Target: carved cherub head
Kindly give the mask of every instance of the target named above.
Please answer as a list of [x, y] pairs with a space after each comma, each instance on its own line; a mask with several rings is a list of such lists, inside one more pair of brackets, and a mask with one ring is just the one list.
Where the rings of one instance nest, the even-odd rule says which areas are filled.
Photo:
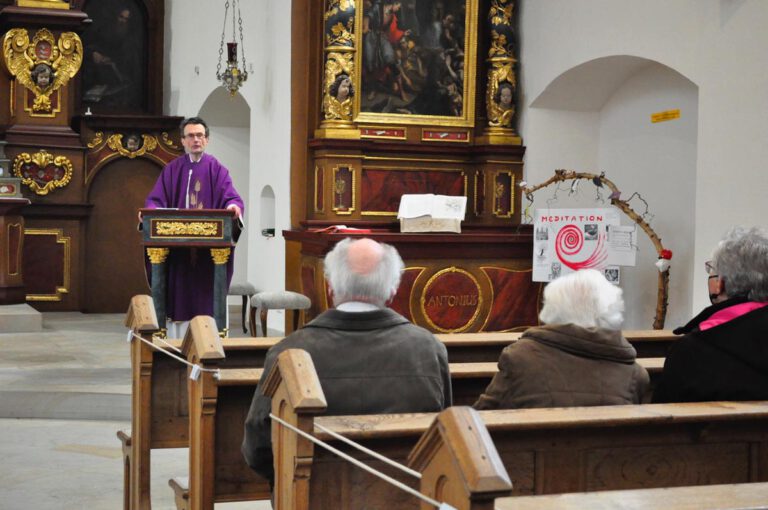
[[54, 72], [51, 66], [45, 63], [36, 64], [31, 72], [31, 77], [34, 83], [41, 89], [45, 89], [50, 86], [53, 81], [54, 76]]
[[494, 97], [494, 101], [504, 110], [509, 110], [514, 105], [512, 104], [513, 98], [513, 90], [512, 85], [508, 82], [502, 82], [499, 87]]
[[354, 91], [352, 82], [350, 78], [347, 74], [342, 73], [338, 75], [329, 88], [329, 94], [340, 102], [344, 101], [348, 98], [354, 97]]

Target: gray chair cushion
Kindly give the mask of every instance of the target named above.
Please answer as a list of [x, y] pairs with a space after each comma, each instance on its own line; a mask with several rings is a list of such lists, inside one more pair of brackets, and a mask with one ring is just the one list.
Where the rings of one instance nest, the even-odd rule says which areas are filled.
[[229, 289], [229, 295], [243, 295], [252, 296], [257, 293], [254, 285], [249, 282], [245, 281], [239, 281], [235, 282], [232, 282]]
[[302, 294], [290, 291], [282, 291], [278, 292], [260, 292], [255, 294], [251, 299], [251, 306], [257, 308], [265, 310], [276, 309], [299, 310], [308, 309], [311, 305], [310, 299]]

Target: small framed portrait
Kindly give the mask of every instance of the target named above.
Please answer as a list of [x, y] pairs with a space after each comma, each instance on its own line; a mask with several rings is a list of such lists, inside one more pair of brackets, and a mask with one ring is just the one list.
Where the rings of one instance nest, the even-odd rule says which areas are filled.
[[474, 95], [477, 25], [477, 0], [363, 0], [357, 14], [356, 47], [361, 49], [357, 55], [358, 83], [355, 87], [359, 116], [357, 120], [366, 122], [431, 123], [438, 121], [442, 125], [468, 126], [474, 122]]
[[597, 240], [598, 236], [598, 224], [584, 224], [584, 240], [586, 241]]

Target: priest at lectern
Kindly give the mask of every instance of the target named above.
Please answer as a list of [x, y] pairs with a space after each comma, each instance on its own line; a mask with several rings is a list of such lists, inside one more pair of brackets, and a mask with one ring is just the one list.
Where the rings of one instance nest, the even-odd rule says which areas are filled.
[[[180, 127], [182, 140], [186, 153], [166, 165], [145, 202], [145, 208], [200, 209], [231, 209], [241, 222], [244, 209], [243, 201], [234, 187], [228, 170], [214, 157], [204, 152], [208, 143], [209, 129], [204, 120], [197, 116], [183, 120]], [[168, 320], [168, 333], [170, 337], [183, 337], [186, 327], [184, 323], [197, 315], [214, 315], [213, 302], [214, 265], [208, 250], [194, 249], [172, 249], [168, 257], [167, 272], [167, 298], [166, 309]], [[227, 263], [227, 289], [232, 278], [234, 250]]]

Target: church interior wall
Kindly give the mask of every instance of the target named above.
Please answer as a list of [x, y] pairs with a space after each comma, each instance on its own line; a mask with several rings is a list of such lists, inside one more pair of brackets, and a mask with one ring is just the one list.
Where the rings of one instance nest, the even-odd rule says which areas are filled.
[[[651, 0], [643, 2], [592, 0], [544, 0], [520, 4], [521, 95], [519, 128], [528, 152], [526, 160], [526, 180], [536, 183], [555, 169], [530, 164], [535, 154], [560, 151], [561, 129], [572, 129], [567, 123], [559, 128], [552, 120], [553, 113], [532, 107], [531, 103], [562, 73], [585, 62], [613, 55], [632, 55], [661, 63], [683, 75], [698, 87], [698, 107], [695, 182], [678, 191], [684, 203], [694, 203], [693, 262], [673, 260], [673, 268], [684, 263], [693, 269], [691, 313], [707, 305], [706, 279], [694, 270], [703, 264], [724, 232], [734, 224], [759, 225], [768, 206], [763, 196], [768, 174], [761, 170], [768, 151], [765, 143], [768, 127], [764, 121], [768, 98], [768, 72], [763, 64], [768, 37], [763, 28], [768, 20], [768, 5], [758, 0]], [[662, 237], [668, 245], [685, 238], [684, 225], [679, 225]], [[655, 204], [663, 201], [663, 195], [653, 193], [645, 197]], [[548, 132], [538, 128], [543, 122], [540, 117], [548, 120]]]
[[[676, 246], [671, 293], [676, 305], [671, 311], [669, 326], [707, 304], [706, 283], [694, 269], [701, 266], [724, 231], [733, 224], [759, 224], [768, 206], [762, 195], [768, 184], [768, 173], [759, 171], [767, 157], [765, 111], [768, 104], [768, 72], [762, 64], [768, 41], [768, 6], [759, 0], [649, 0], [642, 2], [595, 0], [540, 0], [519, 2], [520, 81], [518, 129], [527, 148], [525, 178], [529, 183], [540, 182], [556, 168], [601, 169], [628, 189], [645, 184], [638, 169], [646, 162], [647, 153], [618, 152], [621, 142], [631, 145], [633, 140], [607, 140], [609, 126], [633, 125], [630, 118], [639, 112], [625, 103], [655, 90], [638, 90], [643, 78], [633, 71], [614, 91], [624, 98], [624, 107], [586, 111], [531, 105], [559, 75], [584, 63], [611, 56], [634, 56], [668, 67], [698, 87], [695, 147], [695, 158], [685, 157], [696, 167], [689, 183], [679, 191], [683, 214], [660, 231], [666, 245]], [[249, 236], [247, 278], [264, 289], [282, 289], [284, 284], [285, 246], [278, 234], [289, 226], [290, 100], [290, 3], [281, 1], [243, 2], [244, 39], [250, 77], [240, 92], [251, 108], [248, 196], [255, 202], [266, 184], [275, 191], [277, 238], [265, 242], [255, 231]], [[174, 116], [198, 112], [209, 93], [218, 86], [215, 76], [223, 8], [204, 0], [166, 1], [166, 112]], [[660, 191], [643, 192], [658, 220], [672, 216], [673, 202]], [[666, 124], [685, 131], [689, 138], [691, 117], [683, 115], [680, 120]], [[247, 220], [250, 225], [259, 225], [259, 206], [250, 206]], [[674, 162], [683, 157], [666, 146], [663, 156]], [[645, 125], [654, 106], [650, 103], [641, 105]], [[690, 166], [675, 175], [685, 179]], [[269, 247], [267, 251], [257, 249], [259, 241]], [[209, 24], [196, 22], [202, 13]], [[641, 129], [630, 135], [643, 139]], [[643, 290], [640, 299], [651, 300]], [[681, 154], [686, 143], [679, 139]], [[687, 303], [681, 295], [693, 295]], [[643, 307], [637, 314], [649, 316]]]

